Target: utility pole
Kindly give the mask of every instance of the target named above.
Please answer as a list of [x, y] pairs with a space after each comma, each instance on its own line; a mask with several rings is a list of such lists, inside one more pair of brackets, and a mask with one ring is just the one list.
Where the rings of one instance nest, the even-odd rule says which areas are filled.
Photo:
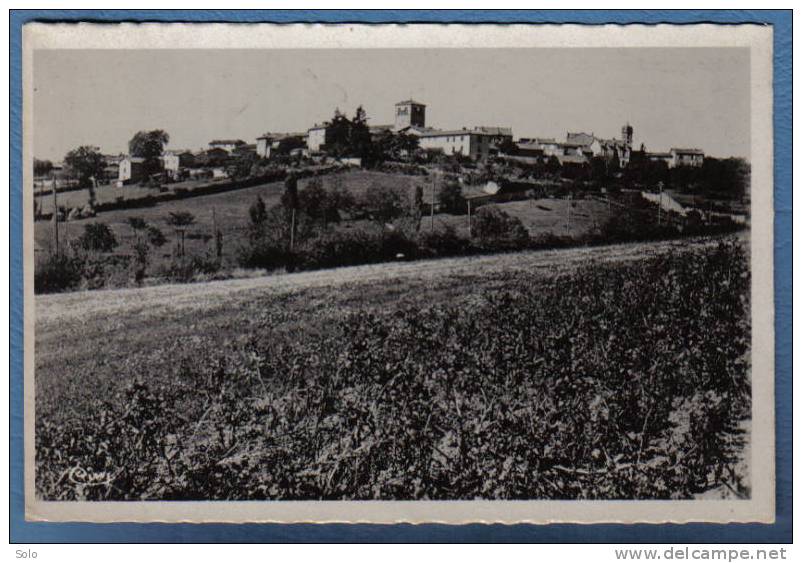
[[469, 238], [472, 238], [472, 223], [471, 204], [471, 200], [469, 199], [467, 200], [468, 218], [468, 232]]
[[663, 188], [663, 184], [662, 182], [658, 182], [659, 193], [658, 214], [658, 226], [662, 225], [661, 224], [661, 216], [662, 202]]
[[566, 196], [566, 198], [568, 203], [567, 208], [567, 228], [570, 233], [571, 225], [571, 196], [570, 194]]
[[57, 192], [57, 185], [55, 173], [53, 173], [52, 191], [53, 199], [53, 214], [54, 230], [55, 252], [57, 258], [59, 254], [59, 238], [58, 215]]
[[294, 247], [295, 224], [296, 218], [296, 211], [294, 206], [292, 210], [291, 221], [290, 246], [290, 252], [292, 252]]
[[434, 232], [434, 210], [435, 202], [436, 180], [436, 176], [433, 175], [432, 180], [431, 206], [431, 231]]
[[212, 210], [213, 232], [215, 243], [216, 255], [219, 260], [222, 254], [222, 233], [219, 231], [216, 220], [216, 210], [213, 206]]

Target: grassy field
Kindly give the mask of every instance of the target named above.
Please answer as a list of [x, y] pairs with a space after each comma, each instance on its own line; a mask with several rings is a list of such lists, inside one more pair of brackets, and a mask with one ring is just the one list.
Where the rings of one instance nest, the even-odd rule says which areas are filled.
[[[219, 194], [199, 196], [181, 200], [160, 203], [152, 207], [102, 212], [95, 218], [72, 221], [59, 224], [61, 241], [69, 240], [80, 235], [85, 224], [95, 222], [107, 222], [121, 245], [114, 251], [123, 254], [130, 254], [137, 237], [126, 222], [131, 216], [141, 217], [161, 230], [168, 239], [168, 244], [153, 253], [152, 260], [153, 269], [168, 261], [179, 236], [166, 222], [170, 212], [187, 211], [195, 215], [196, 223], [189, 231], [185, 244], [187, 254], [200, 254], [211, 252], [214, 244], [212, 237], [215, 223], [223, 234], [223, 263], [225, 267], [236, 267], [236, 250], [243, 243], [248, 221], [248, 208], [261, 196], [269, 208], [278, 203], [284, 189], [283, 182], [274, 182]], [[533, 236], [549, 233], [564, 236], [579, 236], [601, 224], [608, 216], [606, 206], [595, 201], [575, 200], [569, 218], [567, 201], [556, 199], [545, 199], [502, 203], [499, 207], [520, 219]], [[357, 170], [340, 174], [322, 176], [325, 186], [340, 181], [353, 195], [359, 195], [372, 185], [399, 187], [411, 194], [417, 185], [424, 187], [424, 200], [430, 197], [431, 181], [426, 177]], [[48, 221], [35, 222], [35, 239], [37, 252], [47, 252], [53, 242], [53, 223]], [[451, 224], [461, 235], [468, 236], [468, 215], [453, 215], [437, 213], [434, 218], [435, 228]], [[424, 216], [421, 229], [431, 228], [430, 216]], [[298, 189], [303, 189], [310, 179], [301, 179]], [[140, 190], [145, 193], [147, 189], [132, 187], [121, 190]], [[70, 192], [77, 197], [85, 197], [84, 192]]]
[[[119, 187], [114, 183], [100, 185], [95, 191], [96, 200], [97, 204], [109, 204], [120, 200], [133, 201], [150, 196], [157, 196], [160, 192], [158, 188], [141, 187], [135, 184]], [[87, 189], [76, 189], [58, 193], [58, 206], [68, 208], [82, 208], [88, 204], [89, 198]], [[48, 214], [53, 213], [53, 195], [45, 189], [39, 189], [36, 196], [41, 205], [41, 213]], [[203, 180], [188, 180], [167, 185], [168, 189], [185, 189], [190, 191], [196, 187], [209, 184], [211, 180], [205, 179]]]
[[747, 496], [745, 476], [731, 473], [743, 441], [733, 429], [748, 415], [748, 278], [741, 246], [715, 238], [355, 267], [199, 284], [37, 296], [35, 350], [37, 493], [46, 498], [354, 498], [686, 498], [721, 485], [722, 479]]

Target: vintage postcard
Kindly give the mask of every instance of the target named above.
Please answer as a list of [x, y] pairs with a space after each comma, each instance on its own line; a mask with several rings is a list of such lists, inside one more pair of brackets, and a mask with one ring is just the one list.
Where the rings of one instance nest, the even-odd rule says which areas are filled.
[[580, 522], [772, 522], [775, 515], [773, 265], [772, 28], [758, 25], [488, 25], [62, 24], [30, 23], [23, 28], [25, 332], [25, 501], [28, 520], [107, 522]]

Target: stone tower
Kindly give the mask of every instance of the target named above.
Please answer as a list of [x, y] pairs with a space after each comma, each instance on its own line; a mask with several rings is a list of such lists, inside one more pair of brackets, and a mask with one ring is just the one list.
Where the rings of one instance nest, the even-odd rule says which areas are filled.
[[622, 127], [621, 134], [621, 139], [630, 147], [632, 146], [633, 136], [633, 127], [628, 123]]
[[411, 126], [421, 127], [425, 127], [425, 104], [420, 103], [410, 99], [405, 101], [399, 102], [395, 104], [395, 131], [401, 130]]

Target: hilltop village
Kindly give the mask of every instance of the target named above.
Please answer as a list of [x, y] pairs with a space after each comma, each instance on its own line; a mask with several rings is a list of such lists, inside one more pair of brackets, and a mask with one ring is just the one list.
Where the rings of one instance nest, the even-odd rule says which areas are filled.
[[[423, 103], [410, 99], [395, 103], [395, 123], [386, 125], [368, 125], [367, 129], [374, 142], [389, 136], [401, 136], [409, 138], [422, 151], [447, 155], [458, 155], [477, 161], [496, 156], [512, 156], [522, 160], [555, 157], [560, 163], [587, 164], [594, 156], [617, 161], [621, 167], [626, 167], [632, 157], [634, 128], [628, 124], [622, 126], [620, 138], [606, 138], [584, 132], [567, 132], [564, 142], [551, 138], [521, 138], [514, 140], [512, 128], [504, 126], [473, 126], [450, 130], [439, 129], [427, 125], [427, 106]], [[224, 164], [232, 157], [252, 153], [258, 158], [269, 159], [281, 156], [312, 158], [323, 158], [330, 153], [338, 131], [333, 121], [313, 125], [304, 133], [266, 133], [249, 143], [241, 139], [217, 139], [209, 141], [208, 148], [197, 151], [169, 149], [163, 155], [164, 172], [173, 178], [205, 175], [214, 178], [227, 176]], [[144, 158], [127, 155], [106, 156], [106, 175], [111, 178], [117, 171], [117, 182], [121, 184], [138, 182], [142, 179]], [[645, 152], [648, 160], [665, 162], [668, 167], [689, 166], [700, 167], [704, 161], [704, 152], [696, 148], [672, 148], [667, 152]], [[346, 162], [360, 165], [359, 155], [346, 157]]]

